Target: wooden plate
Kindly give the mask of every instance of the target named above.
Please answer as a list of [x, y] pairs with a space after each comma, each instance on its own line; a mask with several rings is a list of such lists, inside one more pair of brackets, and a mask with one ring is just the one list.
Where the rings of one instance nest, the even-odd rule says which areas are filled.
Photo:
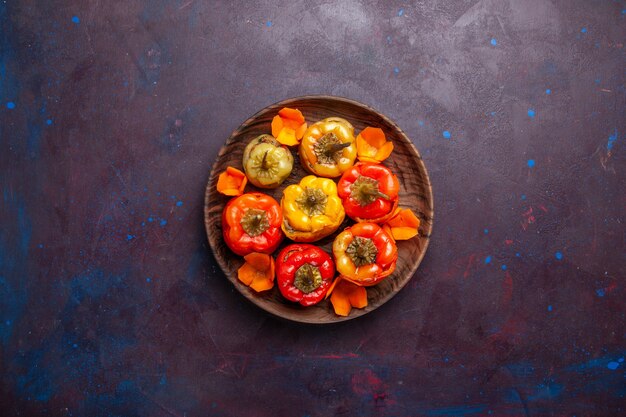
[[[349, 320], [366, 314], [388, 301], [410, 280], [418, 267], [428, 246], [433, 220], [433, 199], [430, 181], [422, 159], [410, 140], [394, 122], [368, 106], [352, 100], [331, 96], [304, 96], [285, 100], [266, 107], [244, 122], [238, 129], [234, 131], [221, 149], [212, 170], [205, 194], [205, 206], [204, 210], [206, 233], [215, 258], [226, 276], [247, 299], [268, 312], [282, 318], [298, 322], [322, 324]], [[221, 214], [229, 198], [215, 191], [219, 174], [229, 166], [241, 169], [243, 151], [248, 142], [260, 134], [271, 133], [271, 120], [282, 107], [297, 108], [303, 113], [309, 125], [326, 117], [335, 116], [347, 119], [355, 128], [355, 136], [367, 126], [380, 127], [394, 144], [394, 151], [384, 163], [397, 175], [400, 183], [400, 207], [410, 207], [421, 220], [418, 236], [410, 240], [397, 242], [399, 255], [395, 272], [376, 286], [368, 287], [368, 306], [363, 309], [353, 309], [348, 317], [336, 316], [328, 299], [314, 306], [304, 308], [283, 298], [276, 285], [272, 290], [258, 294], [237, 280], [237, 271], [243, 262], [242, 257], [235, 255], [224, 243], [221, 225]], [[299, 162], [297, 148], [293, 148], [294, 168], [289, 178], [275, 190], [260, 190], [248, 183], [245, 192], [259, 191], [271, 195], [280, 203], [283, 188], [298, 181], [307, 174]], [[336, 233], [315, 243], [330, 253]], [[346, 221], [338, 230], [342, 230], [353, 222], [346, 217]], [[285, 239], [279, 250], [292, 241]]]

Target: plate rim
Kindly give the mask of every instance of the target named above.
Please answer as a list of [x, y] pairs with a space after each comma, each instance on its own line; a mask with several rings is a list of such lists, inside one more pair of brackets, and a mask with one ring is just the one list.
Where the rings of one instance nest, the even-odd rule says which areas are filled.
[[[340, 96], [321, 94], [317, 95], [310, 95], [296, 96], [281, 100], [265, 106], [243, 121], [234, 129], [226, 140], [221, 146], [210, 170], [205, 190], [204, 203], [204, 227], [211, 254], [227, 279], [243, 297], [256, 306], [274, 317], [291, 322], [319, 325], [335, 324], [356, 319], [374, 311], [386, 303], [397, 294], [412, 280], [426, 253], [430, 243], [434, 222], [434, 198], [431, 181], [426, 165], [414, 143], [394, 121], [384, 114], [371, 106], [356, 100]], [[261, 114], [275, 108], [287, 107], [292, 102], [312, 99], [317, 100], [326, 100], [342, 102], [365, 109], [374, 113], [395, 128], [400, 135], [408, 142], [410, 149], [421, 162], [425, 176], [427, 199], [430, 203], [430, 226], [428, 235], [417, 261], [408, 273], [409, 278], [398, 284], [397, 290], [384, 295], [373, 309], [365, 311], [357, 310], [362, 314], [351, 314], [345, 317], [336, 316], [336, 320], [330, 321], [309, 320], [301, 318], [286, 317], [265, 308], [262, 302], [244, 294], [229, 277], [227, 265], [215, 255], [216, 251], [209, 232], [209, 205], [211, 184], [220, 158], [225, 154], [227, 147], [241, 131], [243, 126], [247, 126]]]

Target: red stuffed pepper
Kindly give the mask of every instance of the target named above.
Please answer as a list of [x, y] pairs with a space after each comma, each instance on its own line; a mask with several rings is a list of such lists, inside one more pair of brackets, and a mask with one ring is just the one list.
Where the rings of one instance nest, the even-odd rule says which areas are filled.
[[335, 267], [330, 255], [318, 247], [310, 244], [293, 244], [284, 248], [276, 258], [276, 277], [279, 289], [283, 296], [290, 301], [297, 302], [304, 306], [308, 306], [316, 304], [324, 298], [333, 280], [335, 273]]
[[381, 164], [359, 163], [345, 172], [338, 183], [338, 195], [342, 200], [345, 211], [348, 216], [358, 222], [365, 222], [382, 223], [392, 216], [398, 204], [399, 183], [397, 178], [388, 168]]
[[398, 254], [397, 248], [393, 240], [381, 227], [374, 223], [361, 222], [353, 225], [337, 235], [333, 243], [333, 253], [338, 272], [342, 278], [360, 286], [370, 286], [376, 284], [395, 271]]
[[282, 213], [279, 205], [275, 199], [268, 195], [260, 193], [246, 193], [229, 201], [222, 214], [222, 226], [225, 243], [235, 253], [242, 256], [255, 252], [270, 254], [278, 247], [284, 236], [281, 229], [282, 219]]

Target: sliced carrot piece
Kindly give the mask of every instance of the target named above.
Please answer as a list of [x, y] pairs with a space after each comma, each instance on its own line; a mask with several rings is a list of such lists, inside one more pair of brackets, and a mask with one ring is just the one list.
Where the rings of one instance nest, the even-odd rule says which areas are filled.
[[296, 138], [295, 130], [291, 128], [287, 127], [284, 127], [276, 138], [277, 141], [284, 145], [291, 146], [297, 145], [299, 143], [297, 139]]
[[351, 305], [356, 308], [363, 308], [368, 305], [367, 294], [365, 287], [359, 286], [355, 286], [349, 294], [349, 300]]
[[382, 228], [395, 240], [407, 240], [417, 236], [420, 223], [419, 218], [409, 209], [399, 209], [394, 212], [394, 214], [386, 223]]
[[382, 129], [370, 127], [366, 127], [360, 134], [365, 141], [371, 146], [375, 148], [379, 148], [386, 143], [386, 138], [384, 133]]
[[302, 113], [298, 109], [294, 109], [285, 107], [281, 109], [278, 113], [279, 116], [284, 119], [287, 119], [295, 121], [299, 125], [305, 122], [305, 119]]
[[276, 115], [272, 120], [271, 124], [272, 136], [277, 137], [280, 133], [283, 127], [283, 122], [280, 116]]
[[386, 142], [379, 148], [375, 156], [375, 159], [382, 161], [388, 158], [392, 152], [394, 148], [394, 144], [391, 142]]
[[255, 252], [244, 256], [245, 263], [238, 269], [238, 279], [243, 283], [258, 292], [264, 291], [273, 288], [274, 284], [275, 268], [274, 260], [270, 255]]
[[300, 127], [297, 128], [295, 133], [296, 137], [296, 139], [301, 140], [308, 127], [307, 123], [303, 123]]
[[217, 191], [225, 195], [232, 196], [238, 196], [242, 194], [247, 183], [247, 177], [243, 172], [235, 168], [228, 166], [226, 170], [219, 175], [217, 185]]
[[392, 227], [404, 227], [402, 226], [411, 227], [419, 227], [420, 221], [411, 209], [405, 208], [395, 213], [395, 214], [392, 218], [388, 220], [387, 224], [388, 224]]
[[353, 306], [354, 308], [363, 308], [368, 305], [367, 296], [367, 292], [365, 288], [343, 279], [341, 280], [335, 287], [330, 300], [336, 314], [342, 316], [348, 316]]
[[331, 296], [331, 303], [333, 307], [335, 314], [342, 316], [348, 316], [352, 308], [349, 298], [342, 292], [335, 290]]
[[333, 282], [329, 288], [326, 294], [325, 299], [329, 297], [330, 296], [337, 285], [342, 279], [342, 277], [340, 274]]
[[385, 160], [390, 155], [393, 150], [393, 142], [387, 141], [383, 130], [379, 128], [367, 127], [356, 137], [357, 153], [359, 160], [364, 162], [379, 163]]

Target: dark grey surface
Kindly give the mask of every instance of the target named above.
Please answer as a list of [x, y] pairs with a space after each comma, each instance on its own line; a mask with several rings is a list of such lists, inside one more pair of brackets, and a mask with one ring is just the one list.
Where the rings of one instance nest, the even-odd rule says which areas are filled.
[[[327, 2], [265, 2], [137, 1], [10, 1], [0, 4], [0, 184], [3, 194], [0, 206], [0, 401], [4, 415], [299, 416], [618, 415], [624, 413], [624, 172], [624, 2], [607, 1]], [[411, 137], [427, 164], [435, 195], [435, 226], [429, 250], [414, 279], [390, 303], [363, 317], [340, 325], [312, 327], [278, 321], [249, 303], [224, 279], [207, 247], [202, 220], [202, 197], [208, 174], [220, 146], [242, 121], [271, 102], [306, 94], [333, 94], [365, 102], [391, 118]]]

